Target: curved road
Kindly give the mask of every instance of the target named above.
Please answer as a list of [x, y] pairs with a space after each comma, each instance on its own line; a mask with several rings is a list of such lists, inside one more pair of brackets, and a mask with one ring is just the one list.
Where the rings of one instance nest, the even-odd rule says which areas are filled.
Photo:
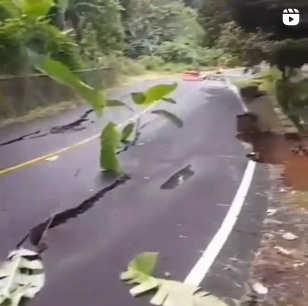
[[[138, 145], [121, 154], [121, 160], [131, 179], [100, 197], [102, 190], [113, 182], [100, 174], [98, 168], [99, 143], [96, 138], [78, 147], [61, 153], [55, 160], [24, 163], [24, 162], [71, 145], [99, 133], [104, 122], [91, 114], [73, 129], [53, 129], [78, 118], [86, 109], [82, 108], [54, 119], [48, 119], [24, 126], [22, 133], [19, 126], [1, 132], [0, 159], [0, 192], [1, 196], [0, 235], [1, 246], [0, 254], [3, 258], [31, 228], [53, 213], [62, 212], [80, 205], [77, 215], [49, 231], [46, 241], [48, 248], [43, 257], [46, 268], [47, 284], [31, 305], [51, 306], [56, 305], [78, 306], [91, 305], [128, 306], [147, 305], [144, 299], [134, 299], [129, 296], [128, 287], [120, 282], [119, 275], [136, 254], [146, 251], [158, 251], [160, 255], [158, 276], [168, 272], [175, 280], [184, 280], [200, 258], [221, 226], [241, 183], [248, 162], [245, 156], [245, 148], [235, 137], [235, 116], [242, 112], [241, 105], [232, 91], [222, 81], [180, 82], [174, 95], [177, 105], [163, 105], [183, 119], [184, 127], [178, 128], [162, 118], [146, 112], [141, 118], [144, 127]], [[257, 168], [244, 208], [249, 209], [257, 200], [260, 205], [252, 214], [243, 215], [243, 231], [247, 233], [241, 238], [229, 236], [230, 248], [222, 250], [211, 269], [221, 269], [216, 264], [236, 254], [249, 262], [258, 240], [252, 244], [251, 231], [260, 225], [266, 207], [265, 200], [255, 198], [266, 174]], [[244, 286], [230, 287], [230, 283], [218, 278], [216, 271], [212, 280], [209, 273], [202, 284], [219, 295], [235, 297]], [[128, 93], [150, 85], [158, 81], [150, 81], [118, 91], [113, 95], [130, 103]], [[110, 118], [119, 124], [129, 119], [132, 115], [123, 109], [109, 114]], [[6, 173], [2, 169], [22, 164], [13, 171]], [[23, 135], [25, 139], [13, 141]], [[70, 209], [66, 216], [74, 215]], [[162, 80], [169, 83], [174, 80]], [[248, 264], [241, 271], [247, 270]], [[92, 198], [97, 193], [97, 199]]]

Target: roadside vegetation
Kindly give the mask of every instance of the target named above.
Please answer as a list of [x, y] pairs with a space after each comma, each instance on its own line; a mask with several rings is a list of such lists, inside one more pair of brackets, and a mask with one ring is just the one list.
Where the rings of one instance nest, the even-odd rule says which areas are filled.
[[[1, 57], [0, 74], [3, 78], [23, 77], [27, 81], [34, 73], [42, 73], [60, 84], [69, 88], [93, 109], [100, 116], [105, 116], [110, 108], [124, 107], [131, 111], [131, 107], [122, 101], [108, 100], [105, 88], [98, 88], [89, 84], [75, 72], [96, 67], [112, 68], [119, 76], [141, 74], [147, 71], [181, 71], [185, 69], [200, 68], [222, 65], [226, 67], [241, 66], [253, 67], [265, 61], [274, 68], [250, 83], [277, 96], [282, 108], [288, 113], [293, 112], [293, 118], [299, 125], [308, 104], [305, 78], [295, 79], [300, 76], [300, 69], [308, 60], [308, 44], [304, 32], [300, 35], [282, 32], [273, 25], [262, 23], [264, 13], [272, 14], [268, 3], [277, 4], [277, 0], [267, 1], [253, 1], [255, 5], [247, 6], [249, 1], [237, 0], [197, 0], [193, 1], [137, 0], [92, 0], [88, 1], [74, 0], [0, 0], [0, 53]], [[139, 285], [130, 291], [134, 296], [153, 290], [158, 291], [151, 302], [155, 305], [171, 306], [222, 306], [226, 304], [208, 293], [199, 292], [197, 287], [174, 281], [155, 278], [152, 274], [157, 258], [156, 253], [142, 253], [128, 267], [128, 271], [121, 275], [122, 280]], [[127, 177], [120, 163], [119, 154], [137, 142], [141, 127], [138, 122], [131, 121], [121, 130], [111, 121], [103, 128], [100, 139], [101, 143], [100, 166], [101, 170], [115, 172], [118, 176], [120, 181]], [[2, 272], [2, 278], [7, 280], [0, 289], [0, 305], [18, 305], [23, 296], [31, 298], [43, 287], [44, 277], [30, 289], [28, 283], [19, 283], [20, 279], [27, 280], [20, 273], [22, 267], [28, 269], [27, 262], [21, 259], [28, 254], [16, 251], [9, 259]], [[131, 98], [135, 105], [147, 107], [163, 103], [176, 104], [170, 96], [178, 86], [174, 83], [157, 85], [143, 92], [132, 93]], [[185, 124], [174, 114], [162, 109], [157, 109], [152, 113], [164, 117], [180, 128]], [[0, 103], [0, 114], [7, 114], [24, 105], [12, 105], [9, 99], [1, 98]], [[44, 228], [41, 237], [53, 224], [54, 220], [52, 216]], [[42, 269], [40, 258], [37, 265]]]

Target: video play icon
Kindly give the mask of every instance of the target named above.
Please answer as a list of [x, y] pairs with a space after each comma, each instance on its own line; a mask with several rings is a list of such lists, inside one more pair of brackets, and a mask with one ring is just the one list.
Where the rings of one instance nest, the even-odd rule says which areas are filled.
[[289, 9], [284, 9], [282, 16], [282, 20], [284, 24], [285, 25], [289, 26], [293, 26], [298, 25], [300, 21], [300, 17], [299, 10], [295, 8], [287, 8]]

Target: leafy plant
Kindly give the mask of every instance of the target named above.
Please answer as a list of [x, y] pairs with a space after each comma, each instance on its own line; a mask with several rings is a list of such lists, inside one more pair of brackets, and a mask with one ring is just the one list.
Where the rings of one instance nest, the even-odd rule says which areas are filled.
[[227, 306], [224, 302], [207, 292], [200, 291], [200, 288], [189, 284], [182, 283], [177, 281], [158, 278], [151, 276], [156, 266], [158, 258], [158, 253], [150, 252], [140, 254], [133, 260], [129, 264], [127, 270], [121, 274], [120, 279], [131, 285], [135, 285], [136, 286], [129, 290], [132, 296], [136, 297], [142, 294], [151, 292], [155, 290], [154, 295], [150, 301], [151, 304], [165, 306]]
[[104, 92], [100, 90], [96, 90], [79, 79], [79, 77], [75, 74], [67, 67], [63, 64], [58, 61], [54, 60], [47, 56], [39, 55], [29, 51], [32, 62], [37, 69], [46, 74], [57, 82], [67, 86], [74, 90], [79, 96], [89, 103], [96, 112], [101, 115], [103, 111], [106, 104], [106, 101]]
[[281, 80], [282, 76], [282, 73], [277, 69], [273, 68], [259, 76], [254, 78], [254, 82], [259, 85], [259, 88], [264, 91], [266, 91], [270, 93], [276, 94], [276, 87], [277, 81]]
[[[135, 129], [138, 129], [133, 122], [131, 122], [125, 126], [122, 131], [117, 131], [117, 126], [113, 123], [109, 123], [102, 132], [101, 139], [101, 145], [100, 164], [102, 169], [116, 172], [118, 173], [122, 171], [117, 155], [118, 150], [121, 149], [122, 144], [126, 145], [129, 138]], [[175, 100], [166, 97], [176, 89], [177, 85], [176, 83], [172, 84], [166, 84], [156, 85], [143, 92], [137, 92], [130, 94], [134, 103], [140, 106], [149, 106], [157, 103], [163, 101], [174, 104]], [[184, 124], [175, 114], [162, 110], [158, 110], [153, 112], [154, 114], [161, 115], [168, 119], [173, 123], [180, 127]], [[106, 103], [112, 107], [117, 106], [128, 106], [124, 103], [116, 100], [112, 100]]]
[[[12, 12], [15, 24], [24, 30], [16, 37], [23, 42], [19, 48], [24, 55], [35, 68], [53, 79], [57, 82], [69, 87], [85, 101], [88, 102], [98, 115], [102, 115], [106, 107], [118, 107], [123, 106], [131, 110], [133, 109], [122, 101], [112, 100], [107, 100], [103, 90], [97, 90], [85, 83], [73, 72], [71, 68], [49, 55], [48, 50], [43, 42], [49, 42], [49, 38], [45, 39], [40, 30], [44, 29], [48, 29], [43, 34], [49, 31], [59, 36], [62, 35], [60, 31], [52, 31], [56, 28], [43, 22], [42, 27], [38, 27], [45, 16], [54, 6], [54, 0], [17, 0], [11, 5], [14, 9]], [[109, 122], [103, 130], [101, 134], [101, 144], [100, 165], [103, 170], [110, 170], [118, 173], [122, 171], [120, 163], [117, 156], [122, 144], [125, 144], [136, 127], [132, 122], [124, 128], [123, 131], [119, 131], [117, 127], [113, 122]], [[163, 101], [174, 104], [175, 100], [166, 97], [176, 89], [177, 83], [172, 84], [166, 84], [156, 85], [143, 92], [132, 93], [132, 99], [134, 103], [140, 106], [151, 106], [161, 101]], [[92, 2], [85, 5], [87, 9], [91, 8], [90, 12], [98, 12], [106, 14], [104, 8], [111, 6], [112, 10], [118, 10], [111, 2], [103, 2], [100, 0], [92, 0]], [[157, 110], [155, 114], [162, 115], [178, 126], [182, 125], [181, 120], [169, 112], [162, 110]], [[62, 13], [73, 9], [72, 4], [66, 1], [61, 1], [56, 4]], [[23, 17], [26, 21], [18, 25], [17, 17]], [[40, 31], [34, 32], [30, 35], [26, 32], [30, 29], [35, 29]], [[75, 4], [81, 8], [84, 3], [76, 0]], [[0, 5], [6, 3], [5, 0], [0, 1]], [[11, 30], [14, 35], [14, 28]]]
[[69, 37], [63, 33], [57, 28], [49, 24], [45, 15], [54, 4], [52, 0], [33, 1], [29, 0], [18, 0], [14, 1], [0, 0], [0, 49], [1, 61], [0, 72], [7, 74], [12, 74], [25, 73], [28, 68], [29, 71], [29, 65], [26, 52], [29, 48], [38, 53], [47, 54], [74, 69], [80, 68], [80, 59], [78, 55], [77, 47]]
[[101, 145], [100, 164], [102, 168], [103, 169], [109, 171], [107, 170], [118, 172], [122, 171], [121, 170], [120, 164], [116, 154], [117, 150], [119, 147], [121, 143], [121, 139], [123, 138], [121, 134], [117, 129], [116, 125], [112, 122], [109, 122], [105, 128], [103, 130], [101, 136]]

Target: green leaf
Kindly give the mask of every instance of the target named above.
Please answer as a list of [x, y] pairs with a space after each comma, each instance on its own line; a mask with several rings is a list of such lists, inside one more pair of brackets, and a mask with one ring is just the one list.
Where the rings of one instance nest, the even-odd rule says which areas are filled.
[[171, 103], [172, 104], [176, 104], [176, 101], [172, 98], [163, 98], [162, 100], [165, 102]]
[[121, 274], [121, 279], [129, 284], [136, 285], [129, 291], [134, 297], [151, 291], [156, 290], [153, 297], [150, 302], [152, 305], [171, 306], [227, 306], [223, 301], [207, 292], [200, 291], [199, 287], [192, 285], [183, 283], [176, 281], [156, 278], [151, 275], [156, 265], [158, 253], [142, 253], [129, 263], [127, 271]]
[[133, 260], [129, 263], [127, 271], [121, 274], [120, 279], [127, 282], [130, 284], [139, 284], [130, 290], [130, 293], [134, 296], [138, 295], [153, 289], [158, 286], [158, 281], [150, 275], [153, 271], [156, 265], [158, 254], [159, 253], [147, 252], [139, 255]]
[[143, 104], [148, 105], [152, 104], [161, 100], [174, 91], [177, 87], [177, 83], [173, 83], [175, 84], [164, 84], [156, 85], [150, 88], [145, 92], [145, 96], [146, 98]]
[[24, 14], [31, 18], [36, 19], [40, 17], [46, 16], [50, 10], [53, 5], [54, 7], [54, 0], [20, 0], [16, 3], [18, 3]]
[[200, 291], [200, 288], [193, 285], [183, 283], [171, 280], [159, 279], [160, 284], [157, 292], [151, 300], [150, 303], [154, 305], [177, 306], [228, 306], [223, 301], [212, 295], [207, 292]]
[[144, 104], [144, 103], [146, 99], [145, 95], [143, 94], [145, 93], [139, 92], [135, 92], [131, 94], [131, 96], [135, 104], [140, 105]]
[[155, 110], [151, 112], [151, 113], [162, 116], [169, 120], [170, 121], [178, 127], [183, 127], [183, 121], [178, 117], [176, 115], [165, 110]]
[[130, 137], [134, 130], [135, 125], [132, 121], [131, 123], [129, 123], [123, 128], [122, 133], [122, 139], [120, 140], [125, 141]]
[[129, 269], [132, 269], [140, 272], [145, 274], [149, 274], [153, 273], [154, 270], [157, 262], [158, 256], [159, 254], [156, 252], [144, 252], [146, 253], [142, 253], [136, 257], [133, 261], [131, 261], [129, 265]]
[[136, 296], [140, 295], [144, 293], [154, 289], [157, 288], [158, 284], [157, 280], [155, 278], [149, 277], [148, 278], [138, 285], [134, 287], [130, 290], [131, 295], [135, 297]]
[[121, 135], [118, 131], [115, 124], [111, 122], [103, 129], [101, 136], [101, 145], [100, 164], [102, 169], [104, 170], [113, 171], [117, 173], [118, 173], [122, 170], [121, 169], [119, 161], [117, 157], [116, 151], [120, 144], [121, 139]]
[[79, 79], [77, 75], [72, 72], [69, 68], [58, 61], [54, 60], [49, 57], [36, 54], [30, 51], [29, 53], [35, 67], [43, 73], [47, 75], [54, 80], [59, 83], [65, 85], [69, 87], [74, 91], [82, 98], [89, 103], [98, 114], [101, 115], [105, 106], [106, 102], [105, 92], [98, 90], [96, 90]]

